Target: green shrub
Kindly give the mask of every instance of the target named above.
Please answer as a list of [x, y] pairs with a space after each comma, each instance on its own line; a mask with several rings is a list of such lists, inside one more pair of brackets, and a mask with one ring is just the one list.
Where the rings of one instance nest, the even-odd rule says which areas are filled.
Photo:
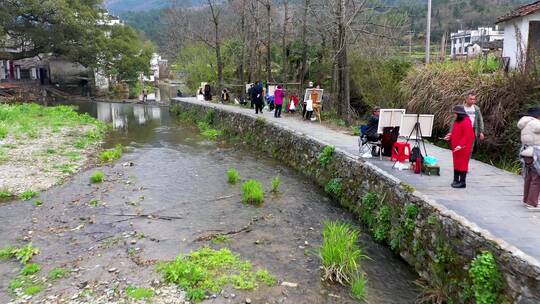
[[271, 192], [276, 193], [278, 193], [281, 184], [281, 180], [279, 176], [276, 176], [272, 179], [271, 184]]
[[148, 299], [152, 298], [155, 294], [153, 290], [149, 288], [137, 288], [131, 285], [126, 288], [126, 294], [131, 298], [136, 299], [134, 300]]
[[373, 232], [374, 240], [378, 242], [382, 242], [388, 238], [391, 227], [391, 210], [388, 206], [384, 206], [379, 209], [375, 219], [375, 224], [373, 228]]
[[361, 203], [360, 218], [361, 222], [369, 228], [373, 228], [375, 223], [375, 210], [377, 209], [380, 198], [378, 194], [373, 192], [369, 192], [364, 195]]
[[321, 166], [325, 167], [333, 160], [333, 156], [335, 149], [335, 147], [333, 146], [325, 146], [322, 151], [318, 158], [318, 160]]
[[201, 121], [197, 123], [197, 125], [202, 136], [203, 136], [210, 139], [215, 139], [223, 134], [222, 133], [220, 130], [219, 130], [212, 128], [211, 128], [209, 123], [205, 121]]
[[27, 191], [22, 192], [19, 196], [20, 199], [24, 201], [28, 201], [32, 199], [34, 197], [40, 193], [32, 191], [31, 190], [27, 190]]
[[11, 198], [14, 195], [8, 191], [2, 190], [4, 191], [0, 191], [0, 200], [3, 199]]
[[99, 156], [100, 161], [104, 163], [109, 163], [114, 161], [120, 158], [123, 154], [123, 145], [119, 144], [114, 147], [116, 148], [108, 149], [106, 150], [101, 152]]
[[90, 182], [93, 183], [99, 183], [103, 182], [105, 176], [103, 172], [101, 171], [95, 171], [90, 177]]
[[229, 184], [235, 184], [240, 180], [240, 176], [239, 172], [235, 169], [234, 168], [230, 168], [227, 172], [227, 179]]
[[400, 224], [393, 228], [391, 232], [391, 239], [390, 244], [391, 248], [395, 250], [401, 248], [403, 241], [410, 241], [413, 237], [414, 230], [416, 225], [416, 218], [418, 214], [418, 207], [414, 204], [409, 203], [405, 205], [404, 211], [400, 220]]
[[28, 264], [24, 266], [20, 273], [25, 276], [30, 275], [32, 275], [40, 271], [41, 270], [41, 266], [37, 264], [33, 263], [32, 264]]
[[469, 274], [472, 280], [472, 288], [474, 292], [475, 299], [477, 304], [494, 304], [499, 303], [498, 300], [499, 294], [503, 287], [503, 279], [495, 260], [491, 252], [485, 251], [476, 256], [472, 262], [469, 270]]
[[323, 279], [342, 284], [351, 283], [359, 276], [359, 260], [364, 257], [362, 251], [357, 244], [359, 233], [348, 224], [337, 221], [326, 221], [324, 225], [322, 246], [319, 250], [319, 255], [322, 261], [324, 272]]
[[186, 291], [186, 295], [189, 300], [196, 302], [202, 301], [208, 292], [216, 293], [222, 290], [226, 285], [231, 285], [236, 289], [252, 290], [258, 287], [258, 282], [268, 284], [276, 281], [266, 271], [262, 270], [253, 273], [251, 263], [242, 261], [228, 249], [224, 248], [219, 250], [215, 250], [208, 248], [202, 248], [187, 255], [180, 255], [173, 261], [160, 264], [157, 269], [158, 272], [162, 273], [166, 282], [176, 284]]
[[338, 198], [341, 196], [342, 188], [342, 182], [340, 178], [333, 178], [335, 179], [331, 179], [325, 186], [325, 192]]
[[243, 202], [248, 204], [259, 205], [264, 202], [264, 192], [262, 184], [258, 181], [252, 179], [248, 179], [242, 186], [242, 198]]

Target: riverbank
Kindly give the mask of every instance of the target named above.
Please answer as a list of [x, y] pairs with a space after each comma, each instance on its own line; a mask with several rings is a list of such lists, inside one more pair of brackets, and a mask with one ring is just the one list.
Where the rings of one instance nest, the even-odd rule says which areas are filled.
[[[468, 189], [458, 191], [450, 188], [451, 176], [451, 152], [428, 144], [428, 153], [437, 157], [442, 165], [440, 177], [419, 176], [406, 171], [393, 170], [391, 161], [365, 160], [359, 157], [356, 137], [329, 130], [317, 124], [290, 119], [274, 119], [271, 113], [256, 116], [251, 110], [233, 106], [204, 103], [188, 98], [174, 99], [175, 111], [190, 117], [203, 117], [210, 111], [215, 111], [215, 128], [220, 129], [229, 136], [248, 144], [294, 168], [327, 189], [344, 206], [360, 217], [364, 224], [380, 242], [388, 244], [394, 251], [405, 259], [431, 286], [426, 289], [458, 302], [473, 301], [480, 290], [488, 290], [488, 296], [495, 299], [488, 303], [535, 303], [540, 301], [539, 263], [540, 247], [535, 245], [540, 242], [535, 232], [537, 228], [537, 218], [520, 205], [521, 181], [519, 177], [476, 161], [471, 161], [471, 176]], [[488, 273], [488, 286], [479, 286], [477, 262], [489, 259], [486, 268], [495, 270]], [[328, 166], [322, 166], [317, 159], [326, 145], [335, 145], [336, 151], [332, 161]]]
[[65, 106], [53, 107], [45, 107], [34, 104], [20, 104], [16, 105], [0, 105], [0, 192], [3, 199], [15, 196], [23, 196], [28, 199], [36, 194], [62, 182], [65, 178], [74, 174], [87, 164], [97, 152], [106, 130], [106, 125], [87, 115], [80, 115], [73, 108]]

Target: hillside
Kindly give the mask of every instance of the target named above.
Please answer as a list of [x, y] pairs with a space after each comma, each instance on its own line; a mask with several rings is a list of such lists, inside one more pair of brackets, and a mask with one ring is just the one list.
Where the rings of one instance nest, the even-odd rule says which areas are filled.
[[[104, 3], [106, 8], [112, 12], [116, 14], [121, 14], [128, 11], [145, 11], [155, 9], [161, 9], [166, 7], [170, 5], [172, 1], [170, 0], [105, 0]], [[180, 6], [188, 7], [192, 6], [199, 5], [205, 1], [201, 0], [179, 0], [175, 2]]]

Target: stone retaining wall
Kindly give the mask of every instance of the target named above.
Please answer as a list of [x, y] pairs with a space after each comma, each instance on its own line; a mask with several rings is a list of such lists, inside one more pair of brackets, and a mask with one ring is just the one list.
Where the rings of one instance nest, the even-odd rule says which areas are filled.
[[[426, 197], [411, 187], [373, 165], [355, 156], [339, 150], [335, 151], [329, 164], [322, 166], [319, 157], [326, 144], [319, 140], [259, 118], [215, 108], [210, 104], [193, 104], [188, 102], [174, 101], [170, 111], [178, 113], [189, 112], [190, 117], [207, 117], [213, 125], [232, 138], [236, 138], [251, 146], [268, 154], [304, 174], [326, 190], [347, 209], [356, 214], [365, 227], [371, 231], [375, 239], [387, 244], [419, 273], [436, 293], [441, 293], [452, 299], [452, 303], [481, 303], [475, 297], [469, 272], [471, 261], [484, 250], [492, 253], [503, 276], [503, 286], [498, 299], [483, 303], [540, 303], [540, 267], [537, 261], [501, 241], [460, 216]], [[336, 185], [340, 185], [341, 191], [336, 191]]]

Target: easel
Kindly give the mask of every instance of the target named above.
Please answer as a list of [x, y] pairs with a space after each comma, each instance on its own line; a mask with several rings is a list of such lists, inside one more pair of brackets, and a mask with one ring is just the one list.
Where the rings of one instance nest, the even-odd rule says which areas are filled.
[[411, 132], [408, 138], [407, 139], [406, 143], [409, 143], [414, 133], [415, 138], [414, 139], [415, 142], [413, 148], [411, 148], [411, 152], [414, 147], [421, 148], [420, 143], [421, 143], [424, 149], [425, 156], [428, 156], [426, 146], [424, 141], [422, 132], [420, 122], [419, 123], [420, 114], [417, 114], [417, 120], [414, 127]]
[[[420, 121], [420, 114], [416, 114], [416, 120], [415, 124], [408, 137], [407, 138], [406, 143], [408, 144], [413, 136], [414, 134], [414, 143], [412, 147], [411, 148], [411, 155], [412, 153], [412, 149], [417, 148], [421, 151], [421, 147], [425, 148], [424, 149], [425, 156], [428, 156], [426, 147], [422, 132]], [[391, 168], [394, 169], [396, 164], [398, 161], [396, 160]]]

